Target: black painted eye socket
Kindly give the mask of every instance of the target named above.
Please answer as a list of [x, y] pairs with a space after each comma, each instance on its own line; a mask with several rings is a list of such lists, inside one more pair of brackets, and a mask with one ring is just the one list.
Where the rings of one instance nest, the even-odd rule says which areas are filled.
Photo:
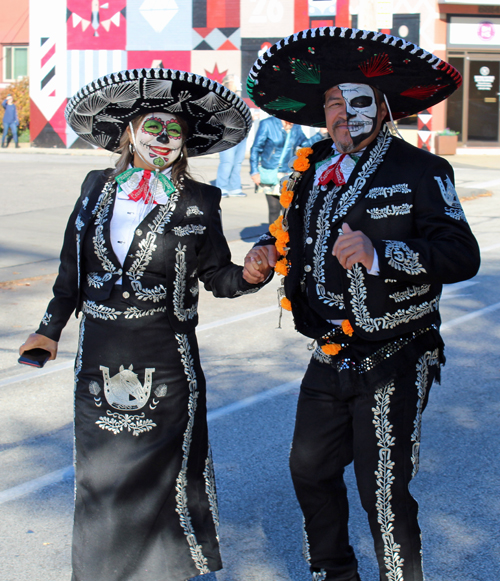
[[359, 96], [354, 98], [353, 98], [350, 103], [353, 108], [366, 108], [371, 106], [373, 102], [373, 98], [369, 96]]

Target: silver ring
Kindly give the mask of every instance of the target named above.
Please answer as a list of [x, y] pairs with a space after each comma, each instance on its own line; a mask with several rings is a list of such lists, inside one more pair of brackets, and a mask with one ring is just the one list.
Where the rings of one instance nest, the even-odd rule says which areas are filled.
[[261, 260], [257, 260], [256, 262], [259, 266], [260, 264], [261, 266], [262, 262]]

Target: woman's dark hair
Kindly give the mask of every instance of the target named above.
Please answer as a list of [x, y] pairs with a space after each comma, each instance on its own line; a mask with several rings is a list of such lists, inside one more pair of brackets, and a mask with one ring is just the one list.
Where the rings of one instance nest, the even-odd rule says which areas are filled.
[[[113, 179], [118, 175], [126, 170], [131, 163], [133, 166], [133, 155], [130, 151], [129, 145], [132, 143], [128, 131], [125, 130], [121, 138], [119, 146], [116, 151], [119, 155], [119, 157], [115, 164], [115, 168], [108, 178]], [[172, 171], [171, 178], [173, 183], [177, 186], [181, 177], [185, 177], [192, 179], [189, 172], [187, 154], [187, 148], [185, 142], [182, 147], [180, 156], [175, 161], [171, 167]], [[189, 127], [186, 121], [182, 118], [176, 115], [176, 119], [181, 127], [182, 137], [184, 141], [187, 137], [189, 133]], [[138, 127], [149, 113], [133, 118], [132, 125], [135, 132]]]

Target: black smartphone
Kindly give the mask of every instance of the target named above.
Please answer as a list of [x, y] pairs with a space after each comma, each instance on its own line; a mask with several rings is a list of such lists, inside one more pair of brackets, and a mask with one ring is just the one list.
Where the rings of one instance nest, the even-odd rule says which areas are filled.
[[50, 352], [44, 349], [38, 348], [28, 350], [24, 351], [22, 355], [19, 357], [18, 362], [19, 363], [39, 368], [42, 368], [48, 360], [50, 356]]

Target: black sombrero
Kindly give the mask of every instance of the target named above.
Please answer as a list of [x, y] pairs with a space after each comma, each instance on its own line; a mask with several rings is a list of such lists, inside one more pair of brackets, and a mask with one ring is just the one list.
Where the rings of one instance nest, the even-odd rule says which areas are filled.
[[231, 148], [245, 138], [252, 124], [249, 108], [236, 94], [215, 81], [192, 73], [168, 69], [134, 69], [111, 74], [93, 81], [84, 87], [68, 102], [65, 112], [66, 119], [71, 128], [85, 141], [114, 152], [119, 147], [120, 139], [130, 121], [139, 115], [153, 111], [161, 111], [181, 116], [189, 124], [189, 133], [186, 142], [189, 157], [218, 152]]
[[341, 83], [356, 83], [367, 84], [378, 89], [386, 95], [394, 119], [399, 119], [429, 108], [443, 100], [460, 87], [462, 80], [460, 73], [449, 64], [419, 47], [400, 38], [382, 33], [335, 27], [304, 30], [281, 40], [270, 48], [254, 63], [247, 80], [247, 92], [257, 106], [272, 115], [290, 122], [318, 127], [325, 127], [323, 103], [325, 91]]

